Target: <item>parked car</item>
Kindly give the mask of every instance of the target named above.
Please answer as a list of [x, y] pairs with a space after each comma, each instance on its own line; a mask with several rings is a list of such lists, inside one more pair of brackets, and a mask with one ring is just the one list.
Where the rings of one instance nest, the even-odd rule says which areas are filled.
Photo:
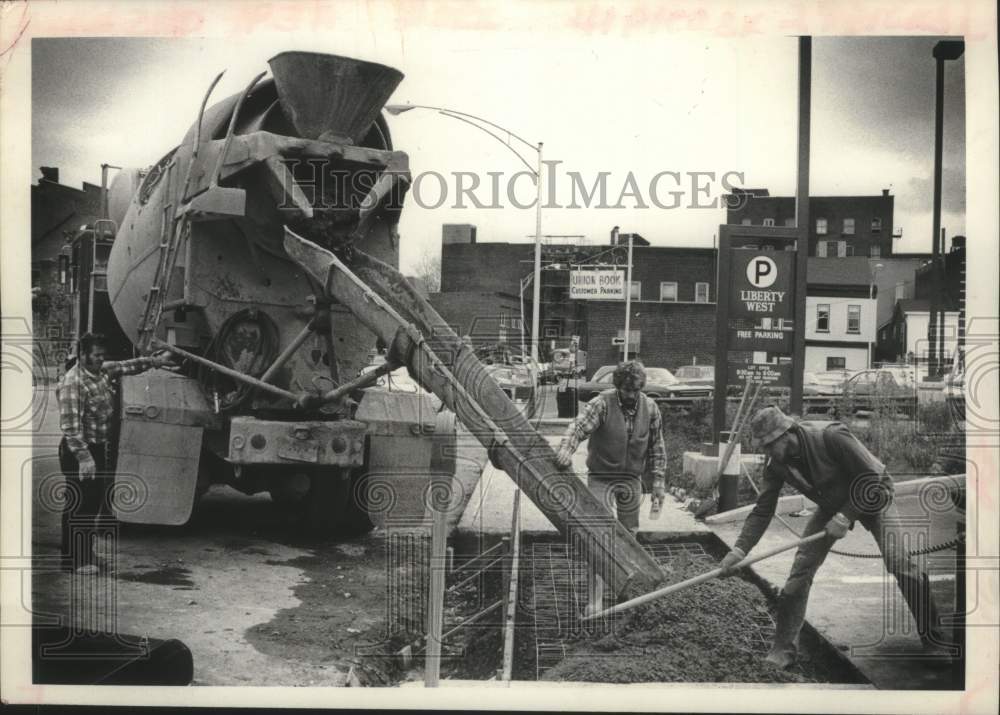
[[837, 382], [823, 377], [823, 373], [819, 373], [805, 370], [803, 382], [803, 396], [824, 396], [835, 397], [841, 395], [843, 381]]
[[551, 364], [557, 378], [580, 377], [586, 372], [586, 351], [577, 350], [575, 357], [571, 348], [557, 348], [552, 351], [552, 359]]
[[894, 408], [909, 414], [915, 414], [917, 397], [915, 383], [897, 379], [895, 371], [888, 369], [881, 368], [859, 371], [845, 382], [842, 392], [846, 409], [850, 412], [858, 410], [874, 410], [886, 408]]
[[876, 369], [892, 374], [897, 383], [909, 386], [915, 386], [916, 382], [916, 371], [914, 365], [900, 364], [882, 364]]
[[[644, 393], [653, 398], [707, 398], [711, 396], [712, 390], [706, 386], [687, 385], [676, 378], [668, 369], [660, 367], [646, 367], [646, 383], [643, 389]], [[600, 392], [613, 388], [613, 373], [616, 366], [612, 365], [607, 365], [599, 368], [590, 380], [578, 382], [576, 386], [578, 401], [588, 401]]]
[[817, 371], [813, 373], [818, 383], [836, 388], [842, 390], [843, 385], [854, 373], [845, 369], [843, 370], [837, 370]]
[[550, 362], [544, 362], [539, 364], [539, 370], [538, 374], [539, 384], [543, 385], [550, 384], [554, 384], [558, 382], [558, 377], [552, 363]]
[[688, 385], [703, 386], [714, 388], [715, 382], [715, 370], [713, 365], [685, 365], [678, 368], [674, 373], [675, 377], [681, 382]]

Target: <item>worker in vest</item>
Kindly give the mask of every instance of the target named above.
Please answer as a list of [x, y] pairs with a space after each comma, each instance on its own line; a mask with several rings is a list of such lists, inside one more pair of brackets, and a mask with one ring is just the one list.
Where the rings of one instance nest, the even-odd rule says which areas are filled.
[[646, 378], [643, 364], [636, 359], [620, 364], [613, 373], [613, 389], [603, 391], [589, 401], [565, 433], [557, 454], [557, 463], [560, 469], [570, 469], [572, 457], [581, 441], [587, 440], [588, 486], [595, 496], [612, 512], [616, 511], [618, 520], [635, 536], [639, 527], [639, 509], [642, 493], [642, 476], [647, 469], [652, 475], [653, 498], [662, 501], [665, 495], [666, 456], [659, 409], [655, 401], [642, 393]]
[[750, 423], [752, 441], [767, 457], [761, 490], [755, 506], [746, 520], [733, 549], [722, 561], [723, 576], [735, 574], [734, 565], [743, 560], [769, 527], [783, 484], [789, 483], [819, 506], [806, 525], [803, 537], [825, 530], [828, 537], [799, 547], [788, 577], [779, 597], [774, 642], [765, 660], [783, 669], [793, 665], [797, 657], [797, 638], [805, 617], [808, 597], [813, 578], [835, 542], [844, 537], [857, 521], [872, 534], [886, 567], [895, 578], [913, 616], [925, 650], [941, 657], [949, 654], [940, 627], [926, 572], [904, 552], [903, 530], [893, 498], [893, 483], [883, 464], [840, 422], [794, 420], [772, 405], [757, 412]]

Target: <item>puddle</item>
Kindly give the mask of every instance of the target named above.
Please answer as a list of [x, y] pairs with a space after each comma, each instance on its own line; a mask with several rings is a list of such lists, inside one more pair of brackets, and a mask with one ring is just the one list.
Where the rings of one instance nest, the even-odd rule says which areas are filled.
[[170, 566], [149, 571], [130, 571], [117, 574], [117, 579], [122, 581], [137, 582], [180, 587], [176, 590], [192, 590], [196, 584], [190, 579], [191, 572], [187, 568]]

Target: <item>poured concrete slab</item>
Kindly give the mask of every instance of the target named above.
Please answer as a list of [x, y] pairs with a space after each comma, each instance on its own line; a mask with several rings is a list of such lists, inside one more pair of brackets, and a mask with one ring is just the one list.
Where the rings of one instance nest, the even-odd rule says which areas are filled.
[[[517, 487], [512, 479], [504, 472], [487, 463], [457, 527], [458, 533], [503, 536], [510, 534], [513, 501]], [[650, 519], [649, 495], [644, 495], [640, 511], [640, 534], [652, 539], [675, 535], [679, 536], [710, 533], [709, 529], [670, 497], [666, 499], [658, 519]], [[531, 536], [555, 535], [557, 530], [538, 508], [525, 497], [521, 502], [521, 529], [523, 534]], [[574, 456], [573, 469], [582, 481], [586, 479], [586, 443], [579, 448]], [[556, 448], [559, 444], [561, 429], [543, 430], [548, 441]]]

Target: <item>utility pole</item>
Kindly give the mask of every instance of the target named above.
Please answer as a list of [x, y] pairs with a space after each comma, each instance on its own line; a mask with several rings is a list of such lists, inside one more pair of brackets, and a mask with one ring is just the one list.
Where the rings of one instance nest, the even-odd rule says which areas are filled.
[[810, 222], [809, 175], [810, 168], [811, 68], [811, 36], [799, 37], [798, 98], [798, 121], [796, 211], [797, 240], [795, 281], [796, 299], [794, 311], [795, 339], [793, 347], [790, 412], [802, 415], [802, 398], [804, 378], [805, 346], [807, 275], [811, 227]]
[[626, 285], [626, 300], [625, 311], [624, 360], [629, 360], [630, 340], [630, 311], [633, 255], [633, 233], [628, 233], [628, 259]]

